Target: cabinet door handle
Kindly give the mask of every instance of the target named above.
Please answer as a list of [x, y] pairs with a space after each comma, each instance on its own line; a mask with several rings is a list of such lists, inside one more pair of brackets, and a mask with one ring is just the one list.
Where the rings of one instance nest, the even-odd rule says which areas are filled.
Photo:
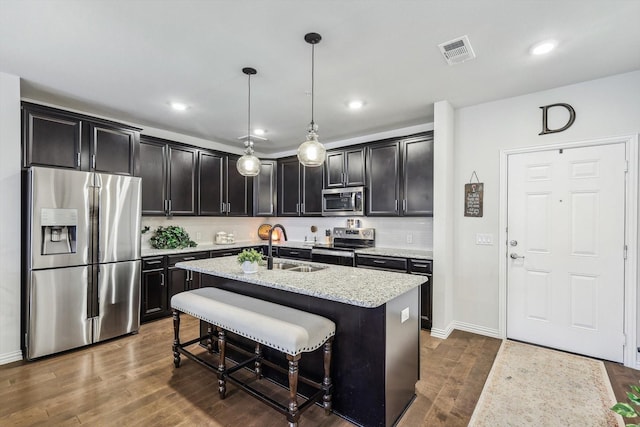
[[95, 169], [96, 167], [96, 156], [94, 153], [92, 156], [92, 169]]
[[80, 167], [81, 157], [81, 153], [79, 152], [77, 152], [77, 166]]
[[403, 211], [406, 211], [406, 205], [407, 207], [406, 199], [403, 199]]
[[303, 203], [299, 206], [301, 206], [301, 213], [304, 214], [305, 212], [305, 204]]
[[194, 257], [185, 257], [184, 256], [183, 261], [188, 261], [197, 259]]
[[232, 253], [225, 253], [221, 254], [221, 256], [231, 256], [235, 254]]
[[299, 252], [297, 251], [289, 251], [289, 254], [292, 255], [299, 255]]
[[146, 263], [150, 265], [160, 264], [163, 261], [157, 260], [153, 261], [147, 261]]
[[296, 206], [296, 213], [299, 213], [300, 212], [299, 203], [297, 203]]
[[160, 273], [161, 279], [160, 287], [161, 286], [165, 287], [165, 275], [164, 273]]
[[373, 260], [374, 263], [379, 264], [386, 264], [386, 261], [380, 260]]
[[414, 263], [413, 266], [413, 267], [422, 268], [427, 268], [427, 264], [418, 264]]
[[226, 205], [225, 203], [221, 203], [221, 211], [223, 214], [226, 210], [224, 209], [226, 209]]
[[172, 209], [172, 201], [170, 198], [168, 201], [168, 212], [171, 213]]
[[396, 198], [395, 203], [395, 211], [398, 211], [398, 201]]
[[227, 212], [230, 213], [231, 211], [231, 203], [227, 203]]

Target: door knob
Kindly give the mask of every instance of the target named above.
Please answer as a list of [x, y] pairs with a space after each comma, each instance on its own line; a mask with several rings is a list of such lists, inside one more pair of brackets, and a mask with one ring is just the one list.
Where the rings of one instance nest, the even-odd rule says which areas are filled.
[[510, 246], [517, 246], [518, 242], [515, 240], [510, 240], [509, 243]]
[[518, 259], [523, 259], [526, 257], [524, 256], [519, 256], [515, 253], [511, 253], [510, 256], [510, 258], [515, 259], [513, 260]]

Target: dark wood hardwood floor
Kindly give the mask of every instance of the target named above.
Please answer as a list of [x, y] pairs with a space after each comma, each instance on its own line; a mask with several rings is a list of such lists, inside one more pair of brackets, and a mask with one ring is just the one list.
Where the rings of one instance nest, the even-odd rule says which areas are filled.
[[[70, 425], [117, 426], [281, 426], [287, 424], [283, 416], [230, 385], [227, 399], [219, 400], [216, 376], [185, 358], [181, 368], [174, 370], [171, 349], [173, 329], [169, 318], [142, 325], [138, 334], [32, 362], [19, 362], [0, 366], [0, 426], [66, 426]], [[427, 426], [465, 426], [470, 419], [500, 344], [500, 340], [455, 330], [447, 340], [440, 340], [423, 331], [421, 335], [421, 381], [416, 385], [417, 397], [398, 425], [404, 427]], [[624, 400], [629, 384], [639, 384], [640, 372], [607, 361], [606, 365], [617, 399]], [[316, 406], [303, 414], [300, 426], [343, 427], [352, 425], [334, 415], [326, 416], [321, 408]], [[188, 316], [183, 316], [181, 329], [197, 336], [198, 322]], [[265, 382], [264, 387], [272, 388], [285, 397], [286, 392]]]

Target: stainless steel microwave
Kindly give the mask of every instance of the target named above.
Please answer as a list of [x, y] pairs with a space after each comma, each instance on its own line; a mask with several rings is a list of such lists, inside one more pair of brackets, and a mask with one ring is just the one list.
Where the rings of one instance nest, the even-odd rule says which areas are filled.
[[322, 216], [363, 216], [365, 207], [364, 194], [364, 187], [353, 187], [330, 189], [326, 189], [322, 191]]

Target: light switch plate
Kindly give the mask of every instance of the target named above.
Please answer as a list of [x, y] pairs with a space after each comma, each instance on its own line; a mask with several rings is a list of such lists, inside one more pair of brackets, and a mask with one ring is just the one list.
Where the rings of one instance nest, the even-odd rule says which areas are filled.
[[409, 306], [401, 311], [401, 323], [403, 323], [409, 319]]
[[476, 244], [479, 245], [493, 245], [493, 235], [491, 234], [483, 234], [480, 233], [476, 234]]

